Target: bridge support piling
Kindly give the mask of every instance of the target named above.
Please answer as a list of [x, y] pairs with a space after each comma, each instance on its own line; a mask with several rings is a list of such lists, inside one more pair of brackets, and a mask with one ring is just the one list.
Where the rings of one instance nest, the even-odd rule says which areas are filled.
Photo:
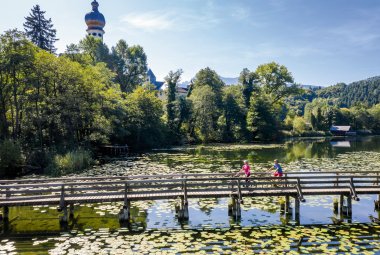
[[347, 216], [350, 217], [352, 216], [352, 199], [350, 195], [348, 196], [347, 197]]
[[8, 206], [4, 206], [3, 209], [2, 221], [3, 220], [5, 222], [9, 221], [9, 208]]
[[375, 206], [375, 210], [380, 210], [380, 194], [378, 194], [378, 199], [374, 201]]
[[119, 221], [122, 222], [129, 222], [130, 218], [130, 201], [128, 200], [124, 205], [122, 209], [120, 210], [119, 215]]
[[68, 222], [68, 212], [66, 204], [65, 206], [61, 207], [61, 209], [63, 213], [63, 214], [60, 218], [60, 223], [63, 224], [67, 224]]
[[338, 214], [339, 210], [339, 202], [335, 197], [333, 200], [333, 212], [334, 214]]
[[344, 205], [344, 195], [340, 195], [339, 204], [339, 212], [341, 215], [345, 214]]
[[72, 219], [74, 218], [74, 204], [70, 204], [69, 207], [69, 218]]
[[180, 221], [184, 220], [188, 220], [189, 218], [188, 202], [182, 198], [181, 199], [180, 206], [179, 206], [177, 214]]
[[128, 197], [128, 192], [129, 188], [127, 182], [124, 185], [124, 204], [122, 209], [120, 210], [119, 215], [119, 222], [129, 222], [130, 218], [130, 201]]
[[287, 196], [285, 198], [285, 213], [288, 214], [289, 214], [290, 210], [291, 212], [290, 203], [290, 198], [291, 197]]
[[300, 199], [299, 201], [298, 197], [295, 197], [295, 220], [298, 224], [300, 221]]
[[236, 197], [232, 197], [231, 199], [231, 203], [229, 203], [229, 206], [228, 210], [229, 216], [231, 216], [236, 220], [240, 219], [241, 217], [241, 211], [240, 200]]

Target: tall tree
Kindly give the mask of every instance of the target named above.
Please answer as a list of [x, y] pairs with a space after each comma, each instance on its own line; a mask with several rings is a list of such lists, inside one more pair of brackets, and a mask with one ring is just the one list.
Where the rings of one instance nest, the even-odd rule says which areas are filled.
[[199, 137], [202, 142], [218, 141], [220, 138], [218, 132], [218, 118], [220, 115], [220, 110], [217, 104], [217, 97], [215, 93], [210, 86], [202, 86], [194, 88], [192, 95], [190, 96], [193, 106], [193, 110], [192, 123], [195, 134]]
[[193, 89], [200, 88], [198, 87], [208, 86], [215, 93], [217, 106], [220, 108], [222, 107], [222, 90], [225, 85], [218, 74], [213, 70], [208, 67], [205, 68], [200, 70], [196, 75], [193, 81]]
[[87, 35], [84, 39], [79, 42], [79, 49], [81, 49], [83, 53], [88, 55], [92, 64], [95, 65], [100, 62], [105, 62], [107, 63], [109, 59], [109, 50], [107, 46], [101, 41], [101, 39], [93, 37], [94, 36]]
[[178, 83], [180, 80], [183, 71], [180, 69], [175, 72], [171, 71], [169, 73], [165, 78], [168, 87], [167, 90], [167, 119], [168, 125], [170, 130], [176, 134], [178, 134], [178, 125], [176, 128], [175, 121], [175, 117], [176, 119], [175, 112], [175, 105], [176, 95]]
[[256, 70], [257, 79], [261, 89], [261, 92], [267, 95], [272, 105], [278, 103], [282, 99], [290, 95], [300, 93], [301, 91], [297, 85], [293, 84], [294, 80], [292, 75], [285, 66], [279, 64], [272, 61], [271, 63], [260, 65]]
[[137, 86], [143, 84], [146, 80], [146, 74], [148, 69], [147, 64], [147, 57], [142, 47], [138, 45], [129, 47], [125, 40], [120, 40], [112, 50], [112, 68], [117, 74], [116, 78], [116, 82], [120, 84], [122, 91], [126, 92], [130, 92], [134, 90]]
[[26, 21], [23, 25], [27, 36], [30, 40], [40, 48], [48, 51], [52, 53], [56, 51], [54, 44], [58, 39], [56, 37], [56, 31], [53, 27], [51, 18], [47, 19], [44, 17], [45, 11], [41, 10], [39, 5], [35, 5], [31, 10], [31, 12], [28, 17], [25, 17]]
[[244, 68], [239, 77], [239, 85], [240, 83], [243, 87], [243, 94], [245, 102], [245, 105], [248, 109], [249, 107], [251, 94], [254, 92], [255, 88], [255, 83], [257, 79], [257, 77], [256, 73], [250, 71], [249, 69], [245, 68]]
[[0, 37], [0, 100], [1, 104], [0, 111], [0, 116], [5, 119], [10, 115], [10, 121], [5, 121], [1, 124], [1, 128], [4, 133], [3, 136], [8, 136], [8, 122], [12, 128], [11, 133], [13, 138], [16, 139], [21, 136], [21, 132], [24, 106], [25, 106], [25, 97], [30, 85], [30, 81], [29, 79], [33, 70], [33, 63], [36, 47], [26, 39], [24, 34], [16, 29], [4, 32], [6, 33]]
[[269, 140], [274, 139], [277, 133], [277, 123], [274, 115], [273, 108], [269, 99], [264, 96], [256, 96], [251, 98], [250, 107], [247, 116], [247, 126], [248, 130], [252, 132], [253, 139], [265, 140]]

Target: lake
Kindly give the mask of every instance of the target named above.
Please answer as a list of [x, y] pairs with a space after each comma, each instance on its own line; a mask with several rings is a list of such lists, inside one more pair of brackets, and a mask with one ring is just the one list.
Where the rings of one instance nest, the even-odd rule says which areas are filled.
[[[344, 218], [342, 224], [334, 225], [330, 217], [340, 218], [333, 211], [333, 196], [323, 196], [305, 197], [307, 202], [301, 203], [300, 222], [293, 221], [291, 216], [281, 215], [277, 197], [253, 198], [245, 198], [240, 221], [236, 221], [228, 216], [228, 199], [189, 199], [189, 218], [188, 222], [179, 222], [175, 216], [175, 200], [132, 202], [131, 223], [127, 226], [119, 224], [117, 215], [123, 203], [110, 203], [75, 205], [75, 218], [65, 228], [59, 225], [57, 208], [49, 206], [19, 207], [10, 208], [10, 226], [1, 226], [0, 254], [160, 254], [253, 254], [257, 253], [272, 254], [286, 253], [300, 254], [320, 253], [327, 254], [380, 254], [380, 225], [371, 222], [368, 216], [372, 215], [379, 218], [380, 213], [374, 210], [373, 201], [378, 197], [371, 195], [361, 196], [359, 202], [353, 201], [353, 211], [352, 218]], [[165, 150], [155, 150], [140, 157], [116, 161], [95, 167], [77, 176], [129, 175], [183, 173], [217, 173], [236, 172], [241, 168], [242, 160], [246, 159], [250, 162], [253, 173], [265, 171], [271, 167], [274, 159], [278, 159], [285, 171], [380, 171], [380, 137], [353, 137], [348, 139], [298, 139], [268, 144], [223, 144], [172, 148]]]

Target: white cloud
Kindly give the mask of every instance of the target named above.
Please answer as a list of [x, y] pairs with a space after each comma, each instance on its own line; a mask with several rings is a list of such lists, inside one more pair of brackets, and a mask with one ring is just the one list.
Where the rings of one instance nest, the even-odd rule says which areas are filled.
[[209, 12], [189, 12], [185, 13], [178, 10], [173, 10], [169, 11], [153, 11], [141, 13], [132, 13], [124, 15], [121, 19], [121, 22], [126, 24], [132, 28], [141, 29], [152, 32], [157, 31], [167, 30], [176, 31], [186, 31], [194, 29], [200, 29], [212, 27], [220, 23], [221, 20], [211, 13]]
[[124, 16], [121, 20], [122, 22], [126, 23], [131, 26], [139, 29], [150, 30], [169, 30], [173, 28], [175, 23], [175, 18], [168, 14], [164, 14], [157, 12], [149, 12], [145, 13], [132, 13]]

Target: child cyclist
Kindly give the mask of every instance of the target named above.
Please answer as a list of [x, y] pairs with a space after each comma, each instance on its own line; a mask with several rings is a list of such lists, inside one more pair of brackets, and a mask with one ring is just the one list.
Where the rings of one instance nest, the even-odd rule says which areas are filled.
[[241, 169], [235, 176], [239, 176], [239, 175], [244, 173], [246, 178], [247, 178], [246, 181], [246, 182], [250, 181], [248, 180], [248, 176], [249, 178], [251, 174], [249, 163], [248, 165], [248, 160], [244, 160], [243, 162], [244, 164]]
[[282, 168], [278, 162], [278, 161], [276, 158], [274, 161], [274, 165], [268, 170], [275, 170], [275, 172], [273, 174], [274, 177], [281, 177], [283, 176], [283, 172]]

